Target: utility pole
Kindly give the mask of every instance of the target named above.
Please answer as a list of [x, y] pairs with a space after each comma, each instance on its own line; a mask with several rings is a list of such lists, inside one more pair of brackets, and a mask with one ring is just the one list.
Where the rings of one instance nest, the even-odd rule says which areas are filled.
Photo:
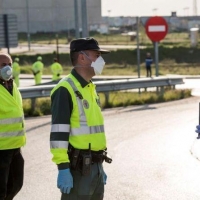
[[185, 7], [184, 9], [183, 7], [184, 12], [184, 16], [189, 16], [189, 11], [188, 13], [189, 7]]
[[56, 56], [59, 63], [59, 37], [57, 33], [56, 36], [56, 47], [57, 51], [56, 52]]
[[196, 16], [198, 15], [197, 10], [197, 1], [195, 0], [193, 0], [193, 15]]
[[86, 0], [81, 0], [82, 14], [82, 37], [88, 37], [89, 36], [88, 31], [87, 15], [87, 5]]
[[137, 36], [136, 34], [137, 38], [136, 36], [137, 42], [137, 64], [138, 78], [140, 78], [140, 48], [139, 33], [140, 19], [139, 17], [136, 17], [136, 27], [137, 25], [136, 30]]
[[74, 10], [75, 24], [75, 34], [76, 38], [79, 38], [79, 27], [78, 12], [78, 4], [77, 0], [74, 0]]
[[26, 15], [27, 21], [27, 38], [28, 44], [28, 48], [29, 52], [31, 47], [30, 46], [30, 29], [29, 22], [30, 24], [29, 19], [29, 2], [28, 1], [30, 0], [26, 0], [26, 11], [27, 17]]
[[152, 10], [153, 12], [153, 16], [157, 16], [157, 11], [158, 9], [157, 8], [153, 8]]

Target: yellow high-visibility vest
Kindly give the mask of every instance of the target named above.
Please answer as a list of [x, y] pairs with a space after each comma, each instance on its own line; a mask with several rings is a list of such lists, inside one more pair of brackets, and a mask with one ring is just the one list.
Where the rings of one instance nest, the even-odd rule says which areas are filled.
[[55, 81], [60, 79], [60, 75], [63, 73], [63, 69], [60, 63], [56, 62], [54, 63], [50, 66], [52, 74], [52, 81]]
[[26, 141], [25, 131], [24, 122], [24, 118], [21, 95], [15, 84], [13, 84], [13, 97], [1, 84], [0, 87], [0, 100], [1, 104], [0, 109], [0, 150], [13, 149], [21, 147], [25, 145]]
[[[51, 132], [68, 132], [70, 133], [69, 137], [69, 141], [64, 142], [65, 141], [59, 140], [55, 141], [51, 141], [51, 152], [53, 155], [53, 161], [58, 164], [66, 162], [70, 162], [67, 154], [68, 146], [68, 142], [75, 148], [80, 149], [89, 149], [89, 142], [91, 145], [91, 151], [98, 151], [106, 149], [106, 139], [104, 129], [104, 121], [103, 117], [99, 103], [99, 98], [96, 92], [95, 86], [92, 82], [87, 85], [84, 89], [74, 76], [71, 74], [65, 78], [60, 81], [56, 87], [52, 90], [51, 95], [60, 87], [64, 87], [68, 90], [71, 95], [73, 103], [73, 108], [70, 120], [70, 124], [52, 124]], [[83, 96], [81, 98], [77, 96], [76, 91]]]

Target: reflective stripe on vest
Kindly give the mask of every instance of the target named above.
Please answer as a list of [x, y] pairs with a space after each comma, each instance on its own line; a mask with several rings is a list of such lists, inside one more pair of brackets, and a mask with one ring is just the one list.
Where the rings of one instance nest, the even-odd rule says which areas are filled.
[[0, 132], [0, 138], [6, 137], [10, 137], [23, 136], [24, 134], [24, 130], [20, 131], [10, 132]]
[[77, 101], [78, 105], [79, 112], [80, 116], [80, 120], [83, 124], [83, 125], [87, 126], [86, 119], [86, 117], [83, 106], [82, 101], [79, 97], [77, 97], [76, 93], [78, 90], [71, 78], [67, 78], [66, 80], [71, 86], [76, 96]]
[[98, 126], [89, 126], [91, 127], [86, 126], [82, 126], [79, 128], [75, 128], [71, 129], [71, 135], [75, 136], [76, 135], [88, 134], [92, 134], [97, 133], [104, 132], [104, 126], [102, 125]]
[[50, 148], [53, 149], [61, 148], [68, 149], [68, 146], [69, 142], [67, 141], [50, 141]]
[[51, 127], [51, 132], [69, 132], [70, 130], [70, 125], [68, 124], [52, 124]]
[[24, 118], [23, 117], [20, 117], [16, 118], [12, 118], [4, 119], [0, 120], [0, 124], [11, 124], [18, 123], [22, 123]]
[[[23, 121], [24, 117], [18, 117], [16, 118], [12, 118], [4, 119], [0, 120], [0, 124], [2, 125], [6, 125], [18, 123], [23, 123]], [[24, 134], [24, 130], [9, 132], [7, 132], [3, 131], [3, 133], [0, 129], [0, 137], [8, 137], [23, 136]]]
[[[51, 132], [70, 132], [70, 125], [68, 124], [52, 124], [51, 127]], [[68, 147], [68, 141], [50, 141], [50, 148], [52, 149], [63, 148], [67, 149]]]
[[77, 88], [71, 78], [67, 78], [66, 80], [71, 86], [76, 96], [77, 102], [78, 102], [78, 106], [80, 117], [80, 128], [71, 128], [70, 134], [73, 136], [74, 135], [91, 134], [102, 132], [104, 132], [104, 125], [96, 126], [90, 126], [90, 127], [88, 126], [86, 120], [87, 122], [86, 118], [87, 120], [84, 110], [82, 101], [79, 97], [78, 98], [76, 94], [77, 90], [79, 92]]

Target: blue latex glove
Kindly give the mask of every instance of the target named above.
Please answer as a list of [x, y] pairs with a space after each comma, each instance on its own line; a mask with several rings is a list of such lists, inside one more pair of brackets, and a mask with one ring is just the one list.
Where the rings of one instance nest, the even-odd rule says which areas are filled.
[[62, 193], [66, 193], [69, 194], [71, 189], [72, 187], [73, 189], [73, 179], [71, 173], [69, 169], [64, 169], [66, 170], [59, 170], [57, 181], [57, 186], [60, 190]]
[[103, 181], [104, 185], [106, 185], [107, 177], [106, 173], [105, 173], [103, 169]]
[[196, 128], [195, 132], [198, 133], [200, 133], [200, 125], [197, 125]]

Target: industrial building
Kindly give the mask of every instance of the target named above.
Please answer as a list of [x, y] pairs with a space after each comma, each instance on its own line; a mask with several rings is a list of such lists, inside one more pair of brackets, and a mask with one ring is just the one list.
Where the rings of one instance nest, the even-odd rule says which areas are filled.
[[[75, 29], [75, 1], [77, 2], [78, 14], [78, 26], [81, 31], [82, 25], [81, 0], [0, 0], [0, 14], [14, 14], [17, 16], [18, 32], [28, 32], [32, 33], [41, 32], [55, 32], [64, 31], [72, 29]], [[86, 5], [87, 12], [87, 18], [88, 28], [91, 26], [98, 25], [102, 22], [101, 11], [101, 0], [86, 0], [87, 6]]]

